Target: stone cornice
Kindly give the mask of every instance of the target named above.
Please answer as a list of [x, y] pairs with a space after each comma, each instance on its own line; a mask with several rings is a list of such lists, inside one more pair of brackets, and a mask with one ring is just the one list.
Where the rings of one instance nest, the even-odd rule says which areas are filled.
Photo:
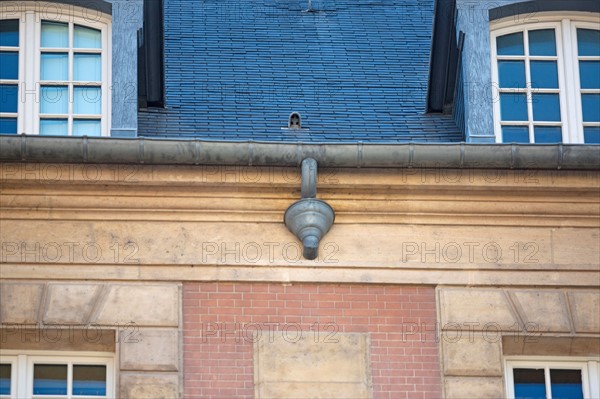
[[337, 213], [335, 224], [322, 241], [318, 260], [302, 260], [300, 243], [283, 225], [283, 212], [300, 195], [300, 178], [298, 169], [171, 166], [66, 165], [48, 164], [0, 164], [0, 238], [2, 242], [0, 278], [185, 281], [247, 281], [493, 285], [590, 286], [599, 282], [600, 173], [585, 171], [514, 171], [420, 169], [412, 170], [344, 169], [320, 170], [317, 196], [331, 204]]
[[[279, 223], [287, 207], [299, 197], [300, 177], [297, 168], [216, 167], [37, 164], [1, 164], [0, 180], [2, 184], [0, 216], [3, 220], [21, 219], [209, 222], [213, 221], [238, 222]], [[395, 170], [326, 169], [319, 171], [318, 196], [332, 204], [337, 214], [336, 224], [413, 224], [519, 226], [569, 226], [596, 227], [600, 225], [600, 172], [568, 171], [455, 170], [435, 169]]]

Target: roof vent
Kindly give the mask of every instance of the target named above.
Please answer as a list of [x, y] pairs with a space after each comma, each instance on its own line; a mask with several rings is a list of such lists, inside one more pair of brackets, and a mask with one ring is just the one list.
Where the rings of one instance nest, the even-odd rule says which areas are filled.
[[289, 117], [288, 126], [288, 128], [293, 129], [301, 129], [301, 117], [299, 113], [297, 112], [292, 112]]

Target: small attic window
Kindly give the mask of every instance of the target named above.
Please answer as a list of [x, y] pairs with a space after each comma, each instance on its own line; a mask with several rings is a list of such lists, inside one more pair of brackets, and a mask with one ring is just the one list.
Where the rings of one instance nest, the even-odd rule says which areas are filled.
[[299, 113], [297, 112], [292, 112], [289, 117], [288, 126], [288, 128], [293, 129], [301, 129], [301, 117]]

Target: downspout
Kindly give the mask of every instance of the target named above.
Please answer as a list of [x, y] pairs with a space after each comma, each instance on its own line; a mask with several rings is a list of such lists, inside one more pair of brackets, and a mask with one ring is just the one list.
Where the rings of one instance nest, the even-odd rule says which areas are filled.
[[324, 201], [316, 199], [317, 185], [317, 163], [314, 159], [308, 158], [302, 161], [302, 172], [301, 193], [302, 199], [291, 205], [286, 211], [284, 215], [284, 223], [293, 234], [300, 239], [303, 245], [303, 255], [305, 259], [312, 260], [316, 259], [318, 255], [318, 249], [320, 240], [329, 230], [333, 224], [335, 217], [335, 213], [332, 207]]

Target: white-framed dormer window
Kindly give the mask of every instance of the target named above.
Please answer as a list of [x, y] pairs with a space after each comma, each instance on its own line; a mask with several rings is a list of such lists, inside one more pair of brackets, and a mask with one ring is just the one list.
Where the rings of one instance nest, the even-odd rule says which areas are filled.
[[19, 6], [19, 12], [3, 13], [0, 22], [0, 128], [0, 134], [21, 134], [92, 136], [108, 136], [110, 127], [111, 25], [110, 16], [73, 6], [41, 8], [34, 2], [25, 2]]
[[600, 144], [600, 16], [583, 13], [575, 13], [569, 17], [556, 13], [539, 14], [529, 23], [515, 23], [514, 17], [496, 21], [492, 24], [491, 37], [492, 71], [494, 107], [494, 128], [497, 142], [536, 143], [577, 143]]
[[510, 357], [505, 360], [505, 377], [507, 397], [513, 399], [592, 399], [600, 397], [600, 375], [599, 358], [575, 358], [569, 357], [565, 358], [529, 357]]
[[5, 399], [63, 398], [67, 399], [88, 398], [110, 399], [115, 397], [115, 378], [114, 355], [109, 353], [93, 352], [58, 352], [36, 351], [25, 352], [11, 351], [3, 351], [0, 355], [0, 398]]

